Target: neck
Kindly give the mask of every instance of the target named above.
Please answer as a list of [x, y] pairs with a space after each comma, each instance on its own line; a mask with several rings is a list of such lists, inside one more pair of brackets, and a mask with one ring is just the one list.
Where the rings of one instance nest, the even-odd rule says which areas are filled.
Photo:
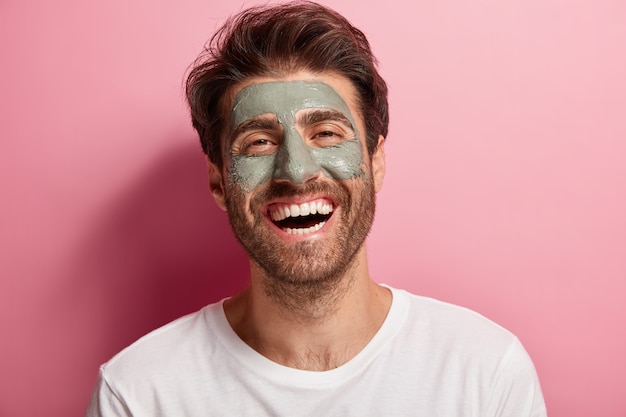
[[241, 339], [261, 354], [278, 363], [300, 369], [321, 371], [335, 368], [350, 360], [370, 341], [382, 324], [390, 306], [391, 296], [388, 290], [375, 284], [370, 278], [367, 268], [365, 248], [363, 247], [343, 275], [329, 282], [311, 284], [293, 283], [280, 287], [280, 293], [276, 294], [270, 278], [252, 264], [252, 276], [250, 288], [225, 303], [225, 311], [229, 322]]

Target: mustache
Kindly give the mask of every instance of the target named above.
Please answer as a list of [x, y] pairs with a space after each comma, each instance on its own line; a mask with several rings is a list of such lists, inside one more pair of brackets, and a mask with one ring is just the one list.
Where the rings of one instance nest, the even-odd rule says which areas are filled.
[[310, 195], [313, 194], [323, 194], [332, 196], [336, 198], [340, 204], [346, 204], [349, 198], [349, 194], [345, 188], [339, 184], [320, 181], [312, 181], [301, 185], [296, 185], [288, 182], [274, 183], [270, 183], [266, 189], [253, 198], [253, 205], [261, 204], [271, 199], [290, 198]]

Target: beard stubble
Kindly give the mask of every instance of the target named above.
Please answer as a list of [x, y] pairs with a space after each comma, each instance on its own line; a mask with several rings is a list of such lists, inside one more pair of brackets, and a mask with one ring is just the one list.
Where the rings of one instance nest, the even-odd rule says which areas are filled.
[[[375, 211], [375, 192], [371, 170], [365, 169], [360, 175], [346, 182], [319, 180], [299, 186], [288, 183], [270, 183], [250, 200], [250, 208], [246, 210], [246, 193], [237, 185], [230, 185], [225, 197], [230, 223], [235, 235], [254, 263], [264, 271], [266, 278], [263, 284], [266, 294], [291, 310], [301, 310], [303, 306], [314, 305], [322, 309], [328, 304], [333, 304], [351, 284], [350, 270], [357, 261], [356, 255], [363, 245], [372, 225]], [[333, 219], [332, 231], [319, 239], [296, 242], [285, 242], [267, 225], [263, 211], [266, 202], [272, 199], [288, 198], [318, 194], [331, 196], [340, 207], [339, 218]]]

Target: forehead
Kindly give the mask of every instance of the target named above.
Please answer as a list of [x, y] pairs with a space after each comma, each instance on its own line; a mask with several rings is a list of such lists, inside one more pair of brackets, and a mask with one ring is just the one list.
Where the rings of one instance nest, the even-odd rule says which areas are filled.
[[274, 114], [282, 121], [294, 118], [297, 112], [306, 109], [330, 109], [338, 111], [344, 114], [351, 120], [353, 119], [349, 107], [346, 102], [334, 88], [324, 82], [295, 80], [293, 81], [272, 81], [250, 84], [237, 93], [233, 101], [232, 114], [232, 121], [236, 127], [245, 121], [260, 115], [269, 113]]

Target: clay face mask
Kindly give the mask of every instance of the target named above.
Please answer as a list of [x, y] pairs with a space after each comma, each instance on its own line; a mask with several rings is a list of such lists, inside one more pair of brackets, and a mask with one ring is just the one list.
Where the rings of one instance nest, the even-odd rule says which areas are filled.
[[[229, 169], [229, 180], [248, 192], [274, 178], [288, 179], [296, 184], [301, 183], [320, 171], [327, 177], [340, 180], [347, 180], [358, 176], [362, 173], [363, 153], [360, 135], [354, 118], [345, 102], [334, 89], [325, 83], [298, 81], [281, 81], [254, 84], [247, 86], [236, 95], [231, 114], [231, 134], [227, 145], [232, 154], [232, 163]], [[241, 146], [242, 138], [249, 131], [265, 132], [254, 143], [264, 143], [264, 137], [274, 144], [271, 152], [252, 152]], [[326, 129], [316, 132], [313, 126], [326, 124], [340, 126], [340, 140], [332, 141], [326, 146], [324, 141], [309, 141], [309, 135], [327, 135]]]

